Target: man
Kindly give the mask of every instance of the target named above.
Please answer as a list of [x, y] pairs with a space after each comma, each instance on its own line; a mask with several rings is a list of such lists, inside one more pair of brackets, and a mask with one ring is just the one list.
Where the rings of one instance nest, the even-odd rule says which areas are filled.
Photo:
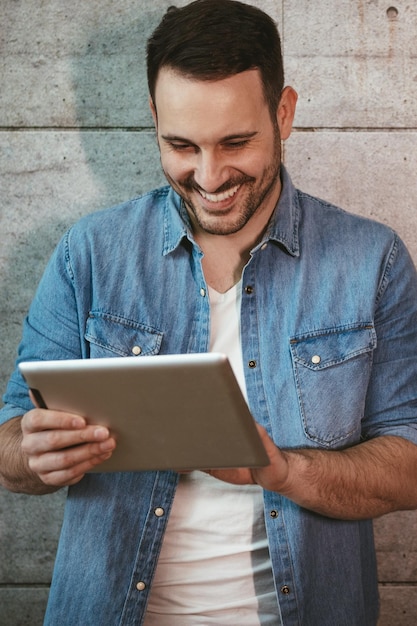
[[11, 490], [39, 494], [70, 485], [45, 624], [76, 625], [253, 625], [375, 626], [379, 609], [371, 518], [394, 510], [417, 508], [417, 281], [413, 265], [399, 237], [385, 226], [346, 213], [295, 189], [281, 161], [281, 142], [290, 136], [297, 96], [291, 87], [284, 87], [279, 37], [271, 19], [256, 8], [229, 0], [198, 0], [183, 8], [170, 8], [148, 43], [148, 82], [162, 165], [170, 186], [110, 210], [85, 217], [64, 236], [51, 259], [28, 315], [19, 354], [19, 360], [130, 356], [137, 345], [143, 354], [222, 351], [228, 354], [258, 426], [271, 462], [266, 468], [225, 470], [179, 475], [175, 472], [87, 473], [111, 455], [116, 443], [105, 427], [88, 426], [78, 416], [33, 408], [25, 385], [16, 370], [6, 392], [0, 432], [2, 483]]

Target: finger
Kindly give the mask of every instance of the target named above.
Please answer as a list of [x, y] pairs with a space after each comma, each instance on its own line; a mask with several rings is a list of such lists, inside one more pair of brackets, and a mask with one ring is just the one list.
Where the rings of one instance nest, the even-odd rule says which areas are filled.
[[229, 483], [237, 485], [253, 484], [254, 482], [252, 475], [251, 470], [247, 468], [232, 468], [228, 469], [223, 469], [205, 470], [205, 472], [214, 478]]
[[281, 492], [285, 484], [288, 479], [289, 469], [288, 459], [286, 453], [278, 447], [263, 427], [257, 424], [258, 431], [260, 435], [270, 462], [268, 466], [257, 468], [253, 468], [252, 473], [255, 481], [265, 489], [272, 491]]
[[21, 424], [23, 433], [37, 432], [47, 430], [64, 429], [69, 430], [82, 428], [86, 425], [86, 421], [83, 417], [69, 413], [42, 409], [33, 409], [25, 414], [22, 419]]
[[63, 470], [57, 470], [45, 473], [39, 475], [40, 479], [46, 484], [50, 486], [63, 487], [74, 485], [82, 479], [86, 473], [106, 460], [111, 457], [112, 453], [111, 451], [104, 454], [92, 458], [87, 461]]
[[105, 441], [95, 444], [88, 444], [77, 446], [60, 451], [50, 452], [29, 457], [29, 465], [32, 471], [36, 473], [45, 483], [54, 485], [69, 484], [73, 481], [81, 478], [84, 473], [111, 456], [116, 444], [114, 438], [110, 438]]
[[104, 442], [110, 438], [110, 432], [106, 427], [91, 425], [81, 429], [73, 430], [54, 430], [36, 431], [31, 433], [23, 432], [22, 448], [25, 453], [29, 455], [37, 455], [48, 452], [61, 450], [88, 443]]
[[269, 435], [264, 427], [257, 423], [256, 424], [257, 429], [260, 436], [266, 452], [271, 462], [276, 456], [278, 452], [279, 455], [279, 449], [275, 443]]

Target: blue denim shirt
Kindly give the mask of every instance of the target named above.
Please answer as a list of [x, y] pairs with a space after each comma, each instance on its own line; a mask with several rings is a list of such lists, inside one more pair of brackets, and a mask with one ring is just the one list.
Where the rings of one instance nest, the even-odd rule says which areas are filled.
[[[256, 420], [265, 427], [278, 446], [340, 449], [380, 435], [398, 435], [417, 443], [417, 280], [411, 259], [397, 235], [387, 227], [347, 213], [295, 189], [283, 167], [283, 188], [278, 206], [262, 241], [254, 249], [243, 273], [241, 331], [244, 366], [250, 408]], [[132, 347], [141, 346], [141, 355], [208, 351], [210, 306], [201, 265], [202, 254], [191, 233], [188, 219], [179, 197], [167, 186], [123, 205], [85, 217], [62, 238], [46, 270], [25, 324], [18, 360], [132, 356]], [[176, 472], [90, 474], [69, 490], [45, 624], [53, 626], [134, 626], [141, 624], [153, 575], [178, 480]], [[378, 606], [375, 558], [371, 521], [335, 521], [304, 509], [276, 493], [264, 492], [265, 517], [278, 600], [284, 626], [361, 626], [376, 625]], [[16, 370], [9, 384], [0, 418], [2, 422], [31, 408], [25, 385]]]

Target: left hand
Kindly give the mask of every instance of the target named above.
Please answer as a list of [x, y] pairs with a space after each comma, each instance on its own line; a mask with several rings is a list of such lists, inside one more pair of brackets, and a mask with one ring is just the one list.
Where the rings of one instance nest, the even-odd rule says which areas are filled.
[[210, 475], [222, 481], [238, 485], [251, 484], [257, 484], [267, 490], [274, 491], [285, 491], [285, 486], [288, 481], [289, 475], [289, 465], [287, 455], [276, 446], [263, 427], [257, 424], [257, 428], [269, 458], [270, 462], [268, 466], [257, 468], [235, 468], [204, 470]]

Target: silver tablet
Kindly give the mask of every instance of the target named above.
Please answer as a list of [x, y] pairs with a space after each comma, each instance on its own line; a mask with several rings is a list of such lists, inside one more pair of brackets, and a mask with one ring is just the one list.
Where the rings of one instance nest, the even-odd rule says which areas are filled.
[[29, 386], [33, 391], [39, 405], [46, 408], [71, 412], [85, 417], [88, 422], [108, 426], [117, 439], [117, 446], [111, 458], [93, 470], [97, 472], [178, 469], [183, 470], [266, 466], [269, 461], [250, 412], [226, 356], [218, 353], [192, 354], [74, 360], [23, 362], [19, 367]]

